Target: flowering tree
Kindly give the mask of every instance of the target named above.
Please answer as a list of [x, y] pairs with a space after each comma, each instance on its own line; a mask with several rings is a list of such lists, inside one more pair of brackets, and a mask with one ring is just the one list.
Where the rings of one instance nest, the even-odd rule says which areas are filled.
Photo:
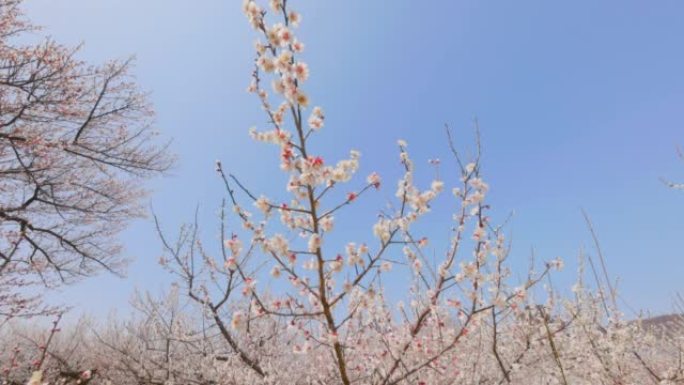
[[[449, 136], [451, 149], [459, 170], [450, 197], [455, 208], [453, 229], [447, 244], [428, 246], [428, 238], [417, 233], [415, 224], [430, 212], [430, 205], [445, 189], [446, 182], [438, 178], [423, 190], [414, 183], [415, 167], [404, 141], [398, 141], [399, 159], [405, 175], [398, 181], [392, 211], [381, 211], [372, 229], [374, 241], [351, 240], [341, 248], [332, 238], [338, 213], [382, 185], [381, 177], [373, 172], [355, 189], [343, 186], [354, 182], [361, 155], [352, 149], [348, 158], [333, 162], [317, 152], [310, 140], [322, 130], [327, 119], [321, 107], [313, 107], [305, 90], [310, 68], [300, 58], [305, 46], [295, 33], [302, 16], [289, 8], [286, 0], [269, 1], [276, 23], [268, 24], [266, 11], [254, 0], [245, 0], [242, 7], [252, 28], [262, 37], [256, 44], [255, 66], [248, 91], [256, 95], [267, 116], [270, 128], [249, 130], [252, 138], [278, 148], [281, 169], [288, 177], [287, 196], [275, 198], [255, 193], [217, 162], [216, 169], [225, 185], [228, 198], [221, 209], [221, 251], [216, 257], [199, 242], [196, 224], [183, 229], [176, 244], [169, 241], [160, 231], [166, 252], [160, 263], [179, 278], [188, 297], [200, 305], [217, 336], [232, 352], [228, 362], [233, 380], [226, 383], [279, 383], [326, 384], [377, 384], [526, 383], [533, 377], [544, 383], [640, 383], [636, 379], [666, 381], [681, 378], [681, 367], [666, 376], [636, 350], [635, 326], [620, 323], [616, 308], [605, 306], [604, 295], [595, 296], [578, 285], [576, 301], [560, 301], [550, 288], [544, 300], [534, 300], [532, 288], [564, 264], [558, 259], [545, 262], [536, 274], [532, 268], [525, 281], [512, 285], [507, 265], [508, 247], [501, 227], [492, 223], [486, 198], [489, 186], [482, 179], [479, 155], [467, 162], [461, 159]], [[382, 282], [406, 279], [404, 299], [410, 303], [391, 305]], [[241, 222], [241, 229], [227, 227], [230, 211]], [[262, 86], [269, 79], [274, 96]]]
[[27, 298], [17, 299], [7, 288], [29, 285], [36, 282], [49, 286], [92, 274], [101, 269], [118, 272], [121, 266], [120, 249], [115, 237], [130, 219], [140, 215], [141, 180], [169, 168], [171, 158], [166, 153], [166, 146], [155, 145], [155, 132], [150, 128], [152, 109], [127, 72], [131, 61], [112, 61], [101, 66], [91, 66], [75, 58], [77, 49], [63, 46], [50, 40], [28, 45], [19, 42], [23, 35], [37, 29], [22, 18], [18, 0], [0, 0], [0, 312], [10, 315], [29, 309]]

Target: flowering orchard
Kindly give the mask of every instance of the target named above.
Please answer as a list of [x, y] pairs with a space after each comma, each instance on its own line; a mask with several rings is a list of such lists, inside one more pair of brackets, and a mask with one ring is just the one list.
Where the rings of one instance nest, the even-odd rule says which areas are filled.
[[[311, 138], [325, 134], [327, 116], [306, 94], [309, 68], [302, 58], [306, 47], [296, 32], [302, 18], [286, 0], [271, 0], [267, 9], [255, 1], [247, 0], [241, 5], [249, 23], [259, 37], [249, 91], [256, 97], [268, 118], [268, 126], [249, 130], [250, 137], [277, 150], [280, 170], [288, 176], [282, 197], [270, 197], [250, 190], [249, 182], [229, 173], [219, 161], [215, 168], [227, 192], [220, 213], [220, 246], [216, 254], [201, 241], [197, 222], [183, 227], [175, 240], [166, 236], [157, 224], [164, 252], [159, 262], [177, 281], [162, 299], [140, 293], [134, 300], [135, 316], [103, 325], [85, 321], [66, 338], [56, 332], [57, 324], [47, 333], [27, 332], [16, 325], [4, 338], [3, 360], [6, 383], [23, 383], [33, 372], [34, 382], [136, 384], [404, 384], [684, 384], [683, 349], [681, 319], [666, 328], [622, 319], [609, 281], [602, 283], [591, 259], [587, 259], [598, 289], [590, 290], [581, 273], [570, 297], [561, 297], [550, 284], [549, 276], [564, 266], [560, 259], [547, 260], [531, 268], [526, 278], [515, 281], [507, 264], [510, 249], [502, 227], [492, 222], [479, 155], [463, 160], [448, 137], [458, 173], [421, 187], [414, 182], [416, 169], [406, 142], [399, 140], [397, 155], [403, 175], [397, 182], [387, 183], [376, 173], [358, 177], [360, 154], [352, 149], [346, 159], [333, 161], [317, 151]], [[341, 212], [380, 188], [395, 190], [391, 209], [379, 210], [378, 220], [368, 224], [369, 240], [348, 239], [342, 248], [332, 241]], [[419, 223], [429, 217], [432, 202], [442, 194], [453, 203], [453, 224], [448, 241], [442, 245], [420, 232]], [[405, 280], [402, 302], [389, 301], [385, 282]], [[37, 366], [26, 364], [38, 356]]]

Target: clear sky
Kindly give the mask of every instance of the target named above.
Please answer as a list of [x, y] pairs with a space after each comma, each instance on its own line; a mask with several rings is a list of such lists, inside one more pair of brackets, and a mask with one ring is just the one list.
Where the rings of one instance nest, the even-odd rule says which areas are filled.
[[[312, 71], [308, 89], [315, 104], [325, 107], [328, 125], [316, 143], [319, 152], [338, 159], [354, 147], [363, 153], [361, 175], [377, 169], [388, 181], [399, 175], [395, 142], [401, 137], [409, 142], [411, 153], [428, 178], [427, 158], [449, 159], [443, 129], [445, 122], [455, 128], [462, 149], [471, 148], [473, 117], [480, 121], [484, 151], [484, 174], [491, 187], [491, 200], [500, 219], [515, 211], [509, 231], [513, 238], [513, 265], [524, 266], [532, 248], [540, 259], [563, 256], [569, 264], [555, 284], [569, 286], [573, 281], [576, 256], [581, 248], [591, 249], [591, 240], [581, 215], [581, 207], [591, 215], [607, 258], [611, 275], [620, 278], [621, 294], [633, 308], [668, 312], [673, 293], [684, 291], [684, 193], [665, 188], [659, 177], [684, 181], [684, 163], [677, 160], [676, 145], [684, 143], [684, 22], [684, 3], [677, 0], [480, 1], [476, 0], [394, 1], [362, 0], [327, 1], [291, 0], [291, 5], [304, 15], [300, 35], [306, 46], [304, 57]], [[196, 205], [200, 204], [200, 223], [209, 242], [217, 233], [215, 213], [223, 193], [212, 166], [216, 158], [258, 191], [282, 191], [271, 182], [281, 179], [273, 149], [251, 142], [246, 128], [266, 123], [253, 96], [245, 92], [251, 69], [255, 36], [242, 15], [238, 0], [25, 0], [29, 16], [57, 40], [69, 44], [85, 43], [81, 58], [98, 63], [113, 57], [137, 56], [136, 75], [143, 88], [150, 91], [162, 133], [172, 139], [181, 161], [170, 177], [154, 181], [150, 202], [169, 231], [192, 218]], [[135, 258], [126, 280], [104, 275], [62, 291], [56, 299], [77, 304], [78, 311], [102, 314], [112, 308], [125, 306], [135, 287], [158, 291], [169, 281], [156, 264], [161, 248], [150, 221], [138, 221], [123, 236], [127, 254]], [[393, 195], [393, 181], [384, 191], [353, 209], [347, 219], [359, 217]], [[337, 230], [351, 235], [370, 231], [372, 216]], [[437, 231], [448, 224], [437, 214], [429, 223]]]

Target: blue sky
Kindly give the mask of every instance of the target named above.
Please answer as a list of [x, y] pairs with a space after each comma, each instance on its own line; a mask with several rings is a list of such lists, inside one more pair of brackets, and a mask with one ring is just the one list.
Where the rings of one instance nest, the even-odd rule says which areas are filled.
[[[667, 189], [658, 178], [684, 179], [684, 163], [677, 159], [676, 146], [684, 143], [684, 50], [680, 49], [684, 28], [684, 3], [675, 0], [633, 1], [435, 1], [303, 0], [290, 3], [304, 15], [299, 35], [306, 45], [304, 57], [312, 71], [308, 89], [315, 104], [325, 107], [328, 122], [316, 145], [319, 152], [339, 159], [353, 147], [363, 152], [361, 175], [377, 170], [389, 181], [398, 175], [395, 141], [406, 138], [415, 161], [424, 168], [425, 181], [431, 175], [426, 159], [448, 157], [443, 128], [445, 122], [455, 129], [460, 148], [472, 149], [472, 121], [477, 116], [482, 132], [485, 177], [491, 186], [491, 201], [499, 218], [515, 212], [509, 231], [513, 239], [513, 265], [523, 267], [532, 248], [540, 259], [564, 256], [569, 266], [554, 283], [569, 286], [575, 278], [574, 262], [580, 249], [593, 247], [580, 211], [582, 207], [592, 216], [612, 275], [621, 279], [621, 294], [633, 308], [668, 312], [673, 292], [684, 292], [684, 193]], [[251, 68], [253, 35], [236, 0], [26, 0], [27, 14], [57, 40], [69, 44], [85, 43], [81, 57], [92, 62], [137, 55], [136, 76], [156, 106], [158, 126], [165, 136], [173, 138], [180, 161], [170, 177], [153, 181], [150, 202], [169, 231], [193, 216], [196, 205], [200, 204], [200, 222], [209, 241], [217, 234], [216, 212], [223, 192], [212, 167], [216, 158], [258, 191], [282, 191], [272, 183], [281, 179], [273, 149], [251, 142], [246, 128], [266, 123], [255, 99], [245, 92]], [[169, 281], [155, 263], [162, 249], [150, 221], [136, 221], [123, 236], [127, 254], [135, 258], [126, 280], [104, 275], [61, 291], [56, 299], [77, 304], [78, 312], [104, 313], [113, 308], [126, 306], [134, 288], [161, 290]], [[350, 211], [350, 225], [338, 229], [341, 237], [369, 231], [372, 218], [364, 219], [369, 209], [377, 208], [393, 194], [390, 187]], [[439, 204], [428, 226], [437, 232], [446, 225]]]

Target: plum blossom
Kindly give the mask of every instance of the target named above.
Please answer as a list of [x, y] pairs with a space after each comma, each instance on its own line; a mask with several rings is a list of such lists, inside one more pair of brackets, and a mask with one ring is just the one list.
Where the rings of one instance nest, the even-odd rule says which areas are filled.
[[381, 179], [379, 175], [375, 172], [374, 172], [367, 177], [367, 182], [370, 186], [371, 185], [377, 189], [379, 189], [381, 184]]
[[292, 50], [297, 53], [300, 53], [304, 51], [305, 46], [302, 42], [295, 39], [292, 44]]
[[383, 261], [380, 266], [380, 271], [387, 272], [388, 272], [392, 270], [393, 265], [391, 262], [387, 261]]
[[231, 323], [231, 327], [235, 330], [241, 329], [243, 326], [245, 322], [245, 314], [241, 311], [235, 311], [232, 316]]
[[321, 246], [321, 238], [319, 234], [312, 234], [309, 239], [308, 244], [308, 251], [314, 253], [312, 252], [317, 252]]
[[257, 199], [254, 204], [257, 208], [265, 214], [269, 213], [271, 209], [271, 204], [266, 197], [262, 195], [262, 196]]
[[242, 243], [239, 238], [236, 237], [238, 236], [234, 236], [229, 239], [225, 241], [225, 247], [229, 249], [233, 257], [237, 256], [241, 253], [242, 249]]
[[303, 62], [298, 62], [294, 64], [293, 69], [296, 78], [300, 81], [305, 81], [308, 79], [309, 75], [309, 69], [307, 64]]
[[321, 227], [321, 229], [325, 232], [329, 232], [332, 230], [334, 223], [334, 219], [333, 217], [329, 215], [321, 219], [319, 223]]
[[323, 126], [325, 117], [321, 108], [319, 107], [314, 107], [308, 120], [309, 127], [313, 130], [320, 130]]
[[298, 13], [293, 11], [291, 11], [288, 13], [288, 17], [289, 23], [295, 27], [298, 27], [302, 19], [301, 14]]
[[228, 258], [227, 258], [224, 265], [226, 269], [233, 271], [237, 269], [238, 265], [237, 260], [235, 257], [230, 257]]
[[439, 193], [443, 191], [444, 186], [444, 182], [439, 180], [436, 180], [432, 182], [431, 187], [432, 191], [436, 192], [434, 193]]

